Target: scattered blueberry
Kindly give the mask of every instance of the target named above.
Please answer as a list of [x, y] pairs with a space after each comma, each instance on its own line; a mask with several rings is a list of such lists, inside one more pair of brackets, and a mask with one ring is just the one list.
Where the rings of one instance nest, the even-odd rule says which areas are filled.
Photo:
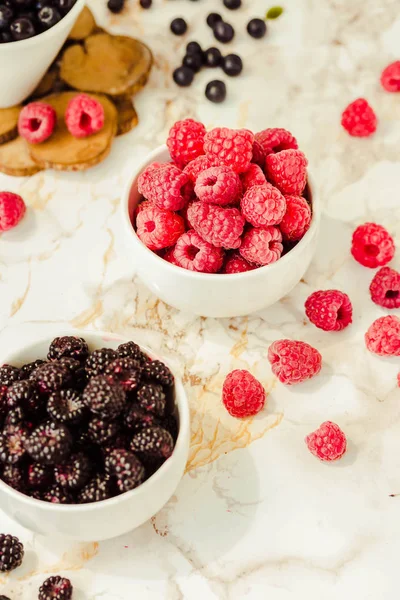
[[240, 8], [242, 4], [242, 0], [223, 0], [224, 6], [229, 9], [232, 10], [234, 10]]
[[222, 61], [222, 55], [219, 49], [215, 47], [210, 47], [212, 48], [207, 49], [204, 54], [204, 62], [205, 66], [213, 68], [216, 67], [220, 66]]
[[247, 26], [247, 30], [249, 34], [253, 37], [257, 39], [263, 38], [266, 34], [267, 30], [267, 26], [264, 20], [257, 18], [253, 18], [255, 19], [250, 20]]
[[186, 87], [190, 86], [193, 81], [194, 75], [194, 71], [186, 66], [182, 66], [178, 68], [173, 72], [173, 78], [176, 84], [182, 87]]
[[152, 0], [140, 0], [140, 6], [144, 9], [149, 9], [152, 5]]
[[206, 89], [205, 94], [208, 100], [214, 103], [220, 103], [224, 101], [226, 97], [226, 86], [224, 82], [219, 80], [215, 80], [208, 83]]
[[110, 11], [116, 14], [121, 12], [124, 8], [125, 0], [108, 0], [107, 6]]
[[188, 54], [202, 54], [202, 49], [199, 43], [195, 41], [194, 41], [187, 43], [186, 52]]
[[213, 28], [213, 32], [216, 39], [222, 43], [226, 43], [230, 42], [233, 38], [235, 34], [233, 27], [229, 24], [223, 21], [218, 21]]
[[234, 54], [229, 54], [224, 58], [223, 62], [222, 67], [225, 73], [230, 76], [238, 76], [241, 72], [243, 68], [243, 64], [242, 60], [238, 55]]
[[222, 17], [220, 14], [216, 13], [210, 13], [207, 17], [206, 21], [208, 26], [212, 28], [217, 24], [215, 23], [222, 21]]
[[203, 58], [201, 54], [196, 53], [194, 54], [186, 54], [183, 60], [183, 65], [191, 69], [195, 72], [198, 72], [201, 68], [203, 64]]
[[186, 21], [182, 18], [176, 18], [171, 22], [170, 27], [171, 31], [176, 35], [180, 36], [185, 34], [187, 30], [187, 25]]

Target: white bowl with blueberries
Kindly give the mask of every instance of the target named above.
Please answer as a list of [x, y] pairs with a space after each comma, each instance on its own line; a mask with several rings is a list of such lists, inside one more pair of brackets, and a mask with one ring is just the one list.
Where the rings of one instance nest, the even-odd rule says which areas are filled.
[[0, 371], [0, 416], [2, 427], [0, 438], [0, 508], [23, 527], [45, 535], [60, 535], [76, 540], [89, 541], [107, 539], [126, 533], [142, 524], [160, 510], [173, 494], [184, 472], [189, 451], [190, 425], [188, 402], [182, 383], [162, 360], [149, 351], [119, 336], [107, 333], [66, 331], [54, 339], [48, 337], [27, 346], [21, 341], [20, 348], [9, 356], [2, 356]]

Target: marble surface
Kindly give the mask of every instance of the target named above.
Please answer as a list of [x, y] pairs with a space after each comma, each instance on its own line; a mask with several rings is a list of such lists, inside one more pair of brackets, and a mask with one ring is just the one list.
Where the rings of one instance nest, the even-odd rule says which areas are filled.
[[[117, 140], [106, 162], [83, 174], [40, 173], [29, 179], [0, 178], [0, 188], [21, 192], [30, 207], [21, 226], [0, 238], [0, 353], [8, 352], [22, 336], [31, 340], [43, 330], [68, 325], [84, 329], [105, 329], [127, 335], [164, 353], [182, 375], [192, 408], [192, 443], [187, 472], [172, 500], [152, 521], [124, 537], [99, 544], [78, 544], [31, 535], [0, 515], [0, 529], [20, 536], [28, 551], [23, 566], [8, 576], [0, 575], [0, 592], [15, 600], [34, 600], [40, 584], [48, 574], [61, 573], [71, 578], [76, 588], [74, 600], [184, 600], [292, 599], [305, 598], [379, 600], [397, 597], [400, 542], [400, 498], [390, 496], [400, 492], [400, 392], [395, 383], [400, 361], [377, 358], [366, 351], [362, 336], [371, 322], [386, 312], [371, 303], [368, 288], [373, 272], [353, 262], [348, 251], [353, 226], [369, 219], [385, 224], [400, 241], [400, 97], [383, 92], [378, 83], [382, 67], [400, 56], [400, 18], [395, 0], [285, 0], [286, 14], [271, 24], [268, 38], [253, 42], [244, 31], [249, 16], [262, 15], [268, 6], [265, 0], [243, 0], [244, 10], [225, 14], [237, 27], [237, 40], [226, 49], [240, 52], [246, 65], [242, 77], [228, 82], [229, 100], [223, 105], [212, 105], [203, 98], [205, 84], [214, 74], [201, 72], [192, 88], [182, 91], [171, 83], [171, 69], [179, 62], [185, 43], [194, 38], [209, 46], [214, 42], [203, 20], [206, 12], [221, 7], [218, 0], [154, 0], [154, 10], [140, 11], [132, 0], [123, 16], [107, 16], [103, 0], [91, 0], [90, 5], [103, 26], [148, 40], [157, 60], [148, 87], [134, 99], [141, 121], [136, 130]], [[135, 265], [122, 244], [118, 204], [123, 182], [138, 160], [163, 141], [171, 123], [185, 116], [199, 117], [209, 126], [220, 124], [259, 130], [267, 126], [283, 126], [293, 131], [307, 155], [323, 199], [324, 213], [318, 253], [302, 282], [276, 306], [250, 317], [230, 320], [207, 320], [180, 313], [160, 303], [135, 277]], [[321, 376], [295, 389], [284, 388], [272, 375], [265, 353], [271, 341], [285, 336], [313, 343], [324, 355]], [[225, 374], [235, 368], [249, 368], [262, 382], [269, 393], [266, 409], [254, 419], [242, 422], [229, 417], [221, 406], [220, 391]], [[340, 334], [323, 333], [306, 321], [302, 305], [309, 292], [326, 287], [340, 288], [351, 296], [354, 308], [354, 324]], [[349, 451], [338, 464], [321, 464], [307, 451], [303, 437], [328, 418], [337, 422], [348, 435]], [[369, 98], [379, 117], [379, 129], [371, 140], [349, 138], [339, 125], [342, 107], [360, 95]], [[168, 31], [169, 19], [180, 14], [187, 16], [193, 37], [173, 38]], [[398, 256], [392, 264], [400, 268]]]

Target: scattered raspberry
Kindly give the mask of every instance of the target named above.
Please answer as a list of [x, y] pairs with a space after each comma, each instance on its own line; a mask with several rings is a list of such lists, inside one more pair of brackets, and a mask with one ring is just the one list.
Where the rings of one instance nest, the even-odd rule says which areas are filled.
[[218, 167], [211, 167], [199, 175], [196, 181], [195, 190], [195, 194], [201, 201], [212, 204], [217, 204], [223, 206], [237, 203], [242, 190], [242, 186], [239, 178], [237, 174], [229, 168], [224, 166]]
[[386, 67], [382, 72], [380, 81], [382, 86], [386, 91], [391, 92], [400, 92], [400, 61], [395, 61]]
[[249, 262], [262, 266], [267, 265], [276, 261], [280, 258], [283, 249], [282, 240], [282, 236], [278, 228], [272, 226], [260, 229], [256, 228], [252, 228], [247, 231], [243, 237], [239, 252]]
[[293, 242], [301, 239], [310, 227], [312, 212], [311, 214], [311, 209], [305, 198], [298, 196], [286, 196], [286, 212], [280, 224], [280, 229], [284, 240]]
[[48, 104], [41, 102], [33, 102], [23, 107], [19, 115], [18, 124], [18, 129], [19, 135], [25, 139], [30, 143], [34, 144], [43, 142], [50, 137], [54, 130], [57, 118], [55, 109]]
[[69, 101], [65, 115], [65, 119], [66, 125], [71, 135], [77, 138], [81, 138], [86, 137], [98, 132], [103, 128], [105, 118], [104, 109], [101, 103], [87, 94], [82, 93], [77, 95]]
[[178, 166], [182, 168], [193, 160], [199, 156], [204, 154], [204, 139], [206, 132], [204, 125], [191, 119], [186, 119], [181, 121], [177, 121], [170, 130], [169, 135], [167, 140], [167, 144], [171, 157]]
[[252, 159], [254, 136], [251, 132], [245, 129], [238, 130], [234, 130], [226, 128], [216, 128], [206, 134], [204, 142], [204, 149], [207, 156], [218, 159], [220, 163], [232, 168], [235, 172], [240, 173], [246, 171]]
[[367, 348], [371, 352], [381, 356], [400, 356], [400, 318], [390, 315], [389, 316], [381, 317], [375, 320], [371, 325], [365, 335], [365, 340]]
[[174, 255], [175, 264], [189, 270], [208, 273], [215, 273], [221, 268], [223, 261], [223, 252], [221, 248], [215, 248], [212, 244], [205, 241], [192, 229], [180, 236], [175, 246]]
[[268, 359], [271, 365], [274, 375], [285, 385], [291, 385], [303, 382], [313, 377], [319, 373], [321, 369], [322, 358], [320, 353], [314, 348], [305, 342], [282, 339], [271, 344], [268, 350]]
[[188, 217], [195, 230], [204, 240], [217, 247], [222, 247], [228, 249], [234, 249], [239, 247], [241, 243], [240, 237], [243, 231], [245, 220], [237, 208], [227, 208], [208, 204], [201, 202], [195, 202], [188, 208]]
[[150, 171], [146, 170], [138, 177], [138, 190], [148, 200], [155, 203], [159, 208], [176, 211], [182, 209], [187, 203], [189, 198], [187, 185], [189, 181], [188, 175], [180, 170], [176, 165], [168, 163]]
[[264, 185], [252, 187], [245, 193], [241, 201], [240, 207], [243, 215], [249, 223], [256, 227], [262, 227], [275, 225], [280, 223], [286, 211], [286, 202], [285, 198], [278, 189], [266, 182]]
[[336, 290], [326, 290], [324, 291], [316, 291], [308, 297], [305, 303], [305, 312], [310, 321], [317, 327], [326, 331], [340, 331], [348, 326], [352, 321], [352, 313], [353, 311], [351, 302], [348, 296], [343, 292]]
[[218, 166], [218, 159], [205, 155], [201, 155], [196, 158], [186, 165], [183, 172], [186, 173], [192, 183], [195, 184], [198, 176], [204, 171], [214, 166]]
[[375, 275], [370, 285], [370, 291], [372, 302], [389, 309], [400, 308], [400, 273], [388, 267], [382, 267]]
[[326, 422], [322, 423], [318, 429], [307, 436], [305, 440], [308, 448], [312, 454], [322, 461], [334, 461], [340, 459], [346, 451], [347, 444], [345, 435], [338, 425], [327, 420]]
[[222, 400], [225, 407], [231, 416], [239, 418], [244, 418], [252, 416], [256, 414], [262, 410], [264, 406], [266, 396], [264, 388], [261, 384], [251, 373], [246, 370], [233, 370], [226, 378], [223, 385], [222, 396]]
[[253, 150], [252, 163], [253, 163], [263, 168], [265, 164], [265, 160], [266, 156], [264, 149], [260, 142], [255, 139], [253, 143], [253, 147], [252, 152]]
[[277, 154], [269, 154], [266, 159], [266, 170], [268, 179], [284, 194], [295, 195], [301, 195], [305, 187], [307, 179], [307, 166], [308, 162], [305, 156], [301, 151], [292, 149], [282, 151]]
[[243, 187], [244, 193], [250, 188], [254, 186], [260, 186], [266, 184], [266, 178], [261, 168], [258, 164], [251, 163], [247, 170], [241, 174], [241, 180]]
[[264, 151], [265, 155], [267, 155], [280, 152], [284, 150], [297, 149], [298, 145], [297, 141], [293, 135], [288, 131], [282, 128], [268, 128], [256, 134], [255, 137], [256, 141], [261, 145]]
[[26, 211], [26, 207], [22, 197], [11, 192], [0, 192], [0, 233], [11, 229], [17, 225], [23, 217]]
[[235, 252], [226, 260], [223, 270], [224, 273], [229, 274], [233, 274], [240, 273], [252, 270], [254, 270], [256, 267], [243, 258], [239, 253]]
[[383, 226], [373, 223], [366, 223], [356, 228], [353, 234], [351, 252], [354, 258], [362, 265], [371, 268], [375, 268], [383, 266], [393, 259], [395, 248], [393, 239]]
[[368, 137], [376, 131], [377, 125], [377, 118], [372, 108], [365, 99], [359, 98], [347, 106], [347, 108], [343, 111], [342, 116], [341, 123], [343, 127], [351, 136], [358, 137]]
[[136, 220], [137, 234], [139, 238], [146, 246], [152, 250], [159, 250], [174, 245], [179, 237], [184, 233], [184, 223], [182, 217], [171, 211], [160, 208], [149, 203], [149, 205], [138, 214]]

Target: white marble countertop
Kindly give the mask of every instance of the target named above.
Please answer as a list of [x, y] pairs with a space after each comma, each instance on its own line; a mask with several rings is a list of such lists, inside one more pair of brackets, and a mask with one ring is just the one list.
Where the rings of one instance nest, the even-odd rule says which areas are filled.
[[[107, 16], [103, 0], [89, 2], [101, 25], [148, 40], [157, 60], [148, 87], [134, 100], [141, 120], [137, 129], [116, 141], [109, 159], [83, 174], [40, 173], [26, 180], [0, 176], [0, 188], [21, 192], [29, 208], [22, 225], [0, 238], [0, 349], [7, 352], [22, 335], [33, 339], [45, 326], [56, 331], [61, 324], [119, 332], [164, 353], [182, 375], [192, 406], [192, 444], [187, 472], [172, 500], [152, 521], [124, 537], [99, 544], [77, 544], [39, 537], [19, 528], [0, 513], [0, 530], [18, 535], [27, 547], [24, 565], [9, 576], [0, 575], [0, 592], [15, 600], [35, 600], [39, 584], [50, 574], [60, 573], [71, 578], [76, 589], [74, 600], [222, 599], [285, 600], [304, 598], [379, 600], [397, 597], [400, 544], [400, 499], [389, 495], [400, 492], [400, 392], [395, 383], [400, 361], [377, 358], [366, 351], [362, 336], [371, 322], [385, 312], [370, 301], [368, 287], [373, 273], [353, 261], [348, 250], [353, 226], [370, 219], [383, 224], [400, 240], [400, 96], [386, 93], [378, 86], [381, 69], [400, 55], [400, 20], [397, 3], [392, 0], [284, 0], [285, 15], [270, 25], [269, 35], [262, 41], [251, 40], [244, 30], [249, 16], [262, 16], [270, 4], [264, 0], [242, 0], [247, 9], [226, 15], [237, 27], [237, 40], [228, 47], [242, 55], [246, 67], [241, 78], [228, 80], [229, 99], [222, 105], [213, 105], [203, 98], [205, 85], [215, 74], [204, 70], [189, 90], [177, 89], [170, 77], [190, 38], [213, 46], [212, 34], [203, 21], [206, 13], [221, 7], [218, 0], [154, 0], [154, 9], [140, 12], [133, 0], [123, 16]], [[188, 116], [199, 117], [208, 127], [220, 124], [257, 130], [280, 125], [293, 131], [307, 155], [325, 205], [319, 248], [310, 270], [292, 293], [275, 306], [249, 318], [226, 320], [201, 319], [162, 305], [134, 276], [136, 266], [124, 248], [118, 211], [119, 197], [126, 175], [147, 152], [164, 140], [169, 127], [176, 119]], [[302, 339], [316, 346], [324, 356], [321, 376], [295, 389], [287, 389], [274, 379], [265, 356], [270, 342], [283, 336]], [[269, 391], [267, 408], [255, 419], [243, 422], [230, 418], [221, 405], [220, 390], [226, 373], [237, 367], [251, 369]], [[311, 290], [336, 287], [350, 294], [354, 308], [354, 324], [342, 333], [329, 335], [306, 321], [302, 304]], [[338, 464], [320, 464], [307, 450], [302, 438], [327, 418], [337, 422], [348, 435], [349, 451]], [[377, 135], [368, 140], [351, 139], [340, 127], [341, 108], [360, 95], [369, 98], [380, 119]], [[182, 40], [167, 31], [171, 17], [186, 15], [192, 32]], [[392, 264], [399, 269], [399, 255]]]

